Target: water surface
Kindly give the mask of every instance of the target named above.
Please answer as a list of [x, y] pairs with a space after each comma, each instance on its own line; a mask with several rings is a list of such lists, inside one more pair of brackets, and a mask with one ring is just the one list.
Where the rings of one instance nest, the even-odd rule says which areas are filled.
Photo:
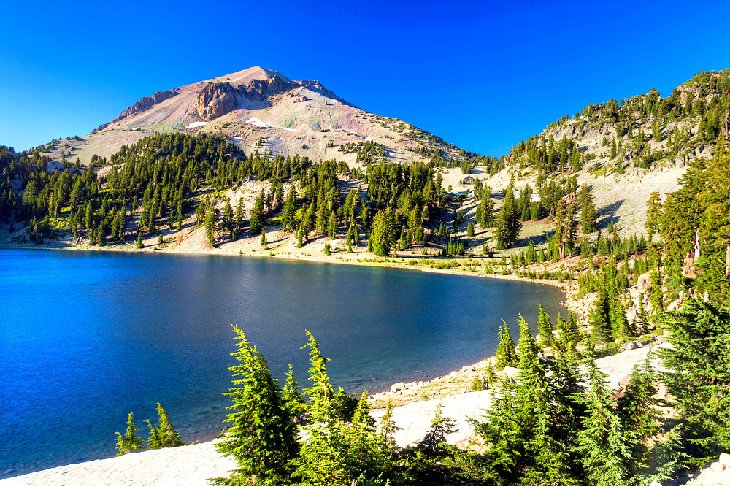
[[155, 402], [162, 401], [185, 440], [207, 439], [220, 433], [227, 403], [221, 393], [228, 387], [233, 343], [230, 324], [240, 326], [267, 357], [275, 376], [282, 378], [290, 361], [302, 383], [306, 380], [307, 362], [305, 327], [317, 337], [324, 355], [333, 359], [328, 366], [333, 383], [351, 392], [380, 389], [394, 382], [430, 378], [493, 354], [501, 318], [513, 323], [519, 312], [534, 323], [539, 302], [555, 314], [563, 295], [553, 287], [529, 283], [378, 268], [318, 264], [235, 257], [154, 255], [26, 250], [0, 250], [0, 478], [50, 467], [114, 455], [115, 431], [124, 431], [127, 412], [134, 412], [143, 437], [147, 437], [143, 418], [155, 419]]

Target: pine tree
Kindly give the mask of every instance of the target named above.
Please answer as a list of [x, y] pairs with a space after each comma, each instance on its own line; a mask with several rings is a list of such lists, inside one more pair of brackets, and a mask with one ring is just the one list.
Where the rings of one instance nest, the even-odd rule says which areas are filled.
[[684, 441], [686, 450], [690, 455], [700, 459], [695, 463], [700, 464], [722, 451], [730, 450], [730, 366], [730, 310], [701, 301], [691, 300], [679, 312], [666, 314], [663, 318], [664, 326], [671, 332], [668, 340], [673, 346], [662, 351], [663, 365], [672, 372], [664, 374], [663, 378], [671, 394], [676, 397], [676, 408], [684, 425]]
[[627, 483], [630, 473], [627, 466], [631, 459], [631, 451], [626, 437], [626, 433], [617, 411], [613, 407], [610, 390], [606, 387], [604, 380], [605, 376], [595, 367], [595, 362], [590, 362], [589, 367], [589, 388], [586, 393], [586, 414], [582, 422], [583, 429], [578, 432], [575, 452], [581, 456], [586, 478], [590, 484], [598, 486], [613, 486]]
[[284, 406], [288, 411], [290, 416], [296, 418], [302, 418], [307, 409], [307, 407], [300, 392], [299, 385], [294, 377], [293, 366], [289, 364], [284, 385], [282, 389], [282, 398]]
[[262, 189], [260, 193], [256, 199], [251, 214], [249, 224], [249, 230], [251, 235], [255, 235], [260, 234], [261, 230], [264, 225], [264, 190]]
[[260, 245], [264, 248], [268, 247], [267, 246], [266, 229], [264, 228], [262, 228], [260, 233], [261, 235], [260, 241]]
[[211, 247], [215, 247], [215, 238], [217, 214], [214, 204], [210, 203], [207, 210], [205, 214], [204, 224], [206, 232], [206, 236], [209, 244]]
[[229, 368], [232, 374], [232, 385], [224, 395], [230, 397], [232, 401], [226, 421], [230, 426], [222, 441], [216, 445], [218, 451], [235, 459], [238, 467], [233, 474], [242, 482], [277, 484], [289, 476], [290, 462], [297, 456], [298, 446], [295, 426], [283, 402], [280, 389], [276, 381], [272, 378], [267, 361], [254, 346], [249, 343], [243, 331], [233, 325], [238, 348], [232, 355], [238, 363]]
[[602, 285], [597, 292], [597, 296], [592, 309], [589, 315], [589, 323], [592, 327], [592, 334], [597, 339], [605, 342], [613, 340], [613, 331], [610, 319], [610, 307], [608, 295], [604, 286]]
[[647, 232], [647, 238], [650, 243], [652, 242], [654, 235], [658, 233], [662, 209], [660, 197], [658, 192], [652, 192], [649, 197], [647, 204], [645, 227]]
[[559, 199], [556, 207], [554, 240], [557, 245], [560, 259], [564, 258], [575, 247], [577, 223], [575, 219], [576, 208], [574, 202], [567, 202], [563, 199]]
[[337, 217], [334, 209], [330, 214], [328, 222], [328, 234], [331, 239], [336, 238], [338, 223]]
[[138, 430], [134, 420], [134, 415], [131, 411], [128, 415], [127, 423], [127, 427], [124, 435], [122, 435], [118, 432], [115, 433], [117, 437], [116, 448], [117, 452], [116, 455], [119, 456], [126, 454], [130, 452], [134, 452], [143, 448], [144, 442], [137, 434]]
[[312, 385], [304, 390], [308, 400], [310, 425], [307, 429], [307, 438], [302, 446], [295, 474], [303, 483], [316, 486], [335, 485], [348, 485], [351, 480], [344, 457], [346, 453], [347, 444], [344, 427], [335, 410], [334, 398], [335, 393], [328, 376], [326, 368], [327, 358], [322, 356], [317, 342], [311, 332], [307, 331], [308, 343], [304, 346], [309, 348], [310, 360], [309, 380]]
[[542, 305], [539, 305], [538, 324], [538, 336], [540, 344], [547, 347], [551, 346], [554, 340], [552, 323], [550, 317]]
[[418, 448], [423, 451], [428, 455], [437, 457], [443, 454], [444, 450], [447, 446], [447, 435], [453, 433], [456, 429], [456, 422], [452, 419], [443, 416], [443, 411], [440, 402], [436, 407], [430, 428], [422, 440], [418, 443]]
[[597, 212], [594, 199], [587, 185], [583, 184], [581, 187], [578, 196], [580, 207], [580, 217], [582, 233], [585, 235], [592, 233], [596, 231], [596, 224]]
[[517, 355], [515, 349], [515, 344], [512, 338], [508, 324], [503, 319], [503, 323], [499, 330], [499, 339], [496, 351], [496, 365], [497, 369], [502, 369], [506, 366], [516, 366], [517, 362]]
[[649, 446], [649, 440], [660, 430], [659, 413], [657, 406], [657, 401], [653, 397], [657, 391], [657, 375], [651, 364], [649, 357], [642, 364], [635, 365], [624, 393], [617, 401], [617, 410], [625, 431], [626, 442], [631, 452], [632, 459], [626, 464], [630, 476], [636, 478], [645, 474], [651, 459], [651, 450]]
[[521, 226], [517, 207], [514, 195], [514, 188], [511, 183], [506, 189], [502, 207], [498, 215], [496, 223], [496, 235], [497, 245], [499, 249], [503, 249], [508, 248], [516, 243]]
[[390, 209], [378, 211], [376, 214], [373, 221], [369, 242], [372, 247], [372, 253], [377, 256], [386, 256], [389, 254], [392, 243], [391, 230], [391, 223], [388, 211]]
[[626, 312], [622, 302], [619, 296], [617, 296], [610, 300], [609, 308], [610, 308], [609, 314], [612, 331], [614, 338], [629, 337], [636, 335], [630, 324], [626, 316]]
[[148, 440], [148, 445], [150, 449], [158, 449], [166, 447], [175, 447], [185, 445], [179, 434], [175, 429], [166, 411], [159, 402], [157, 404], [158, 424], [154, 425], [150, 420], [145, 420], [150, 430], [150, 436]]
[[486, 442], [491, 474], [497, 484], [564, 484], [562, 480], [569, 474], [562, 446], [555, 440], [552, 423], [555, 419], [553, 394], [542, 363], [539, 357], [539, 347], [530, 332], [528, 323], [520, 316], [520, 337], [517, 347], [519, 377], [516, 382], [504, 380], [500, 394], [494, 396], [492, 406], [486, 413], [485, 421], [475, 423], [475, 432]]
[[491, 199], [491, 189], [487, 186], [482, 189], [481, 194], [481, 198], [476, 211], [476, 221], [482, 228], [486, 228], [492, 226], [494, 218], [494, 214], [493, 203]]

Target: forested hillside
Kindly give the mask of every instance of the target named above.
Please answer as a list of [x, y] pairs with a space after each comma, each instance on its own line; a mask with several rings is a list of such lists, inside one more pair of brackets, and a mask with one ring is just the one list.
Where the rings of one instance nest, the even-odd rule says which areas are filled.
[[[314, 162], [305, 157], [247, 155], [225, 139], [217, 136], [170, 134], [149, 137], [129, 147], [125, 146], [108, 160], [94, 157], [91, 167], [52, 164], [49, 159], [36, 153], [15, 154], [11, 149], [3, 149], [2, 202], [0, 216], [12, 226], [28, 225], [26, 233], [18, 236], [20, 242], [26, 235], [33, 243], [70, 233], [74, 239], [100, 245], [138, 241], [144, 236], [178, 230], [187, 225], [205, 226], [210, 246], [234, 240], [245, 234], [257, 236], [273, 225], [295, 233], [300, 247], [312, 237], [345, 233], [348, 247], [356, 245], [368, 234], [369, 251], [383, 256], [396, 246], [402, 248], [425, 243], [431, 227], [437, 224], [449, 199], [431, 165], [420, 163], [405, 165], [383, 162], [370, 165], [366, 173], [336, 161]], [[267, 181], [269, 189], [260, 191], [252, 207], [245, 206], [243, 198], [232, 202], [225, 194], [248, 180]]]
[[572, 117], [567, 116], [550, 125], [540, 134], [519, 143], [508, 155], [508, 161], [544, 174], [574, 172], [584, 167], [592, 171], [623, 172], [632, 167], [648, 169], [670, 164], [683, 165], [696, 157], [710, 157], [719, 136], [727, 136], [730, 122], [730, 72], [726, 70], [718, 72], [702, 72], [677, 88], [665, 99], [654, 89], [646, 94], [620, 100], [613, 99], [603, 103], [589, 105]]

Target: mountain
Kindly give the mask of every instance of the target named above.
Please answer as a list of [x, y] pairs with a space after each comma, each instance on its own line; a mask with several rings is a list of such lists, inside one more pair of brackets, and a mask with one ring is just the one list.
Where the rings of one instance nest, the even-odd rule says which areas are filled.
[[516, 145], [505, 158], [507, 169], [489, 178], [491, 189], [504, 189], [513, 176], [519, 185], [530, 184], [540, 187], [540, 182], [552, 177], [576, 176], [578, 183], [590, 186], [604, 227], [609, 221], [616, 223], [619, 231], [625, 235], [644, 232], [646, 202], [652, 191], [663, 195], [678, 189], [680, 177], [684, 174], [689, 163], [696, 158], [711, 158], [719, 140], [728, 138], [730, 131], [730, 70], [699, 73], [673, 90], [669, 96], [663, 97], [654, 89], [647, 93], [629, 98], [588, 105], [572, 117], [566, 116], [549, 125], [540, 133]]
[[226, 136], [247, 153], [259, 152], [286, 155], [305, 155], [314, 160], [338, 158], [351, 164], [376, 159], [399, 161], [421, 160], [437, 155], [447, 160], [468, 155], [437, 137], [400, 120], [372, 114], [356, 107], [336, 95], [317, 81], [292, 80], [275, 71], [258, 67], [252, 67], [241, 71], [146, 96], [121, 112], [117, 118], [99, 127], [86, 137], [76, 137], [53, 142], [45, 147], [46, 153], [56, 159], [79, 160], [87, 165], [94, 154], [107, 158], [124, 146], [156, 133], [178, 132], [191, 134], [214, 133]]
[[710, 157], [719, 136], [727, 137], [730, 132], [730, 70], [702, 72], [673, 90], [670, 96], [663, 98], [655, 88], [645, 94], [618, 101], [613, 99], [603, 103], [589, 105], [572, 117], [567, 116], [550, 125], [541, 133], [519, 144], [510, 152], [508, 159], [515, 163], [549, 172], [561, 170], [561, 164], [576, 169], [584, 167], [594, 172], [622, 173], [633, 168], [648, 169], [664, 166], [682, 166], [696, 157]]

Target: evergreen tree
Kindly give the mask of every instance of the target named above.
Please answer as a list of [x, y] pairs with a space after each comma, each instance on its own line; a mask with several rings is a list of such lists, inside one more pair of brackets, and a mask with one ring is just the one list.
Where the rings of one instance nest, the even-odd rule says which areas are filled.
[[645, 227], [647, 232], [647, 238], [650, 244], [651, 243], [655, 234], [659, 233], [659, 224], [662, 210], [660, 197], [658, 192], [652, 192], [649, 197], [647, 204]]
[[521, 226], [519, 218], [518, 210], [514, 195], [514, 188], [511, 183], [506, 189], [502, 207], [498, 215], [496, 223], [496, 238], [498, 248], [503, 249], [508, 248], [516, 243]]
[[506, 366], [516, 366], [517, 362], [517, 355], [515, 349], [515, 344], [511, 336], [511, 333], [508, 325], [505, 320], [499, 329], [499, 338], [495, 356], [496, 356], [496, 365], [497, 369], [502, 369]]
[[126, 454], [130, 452], [134, 452], [143, 448], [144, 442], [137, 434], [138, 430], [134, 420], [134, 415], [131, 411], [128, 415], [127, 423], [127, 427], [124, 435], [122, 435], [118, 432], [115, 433], [117, 437], [116, 448], [117, 452], [116, 455], [119, 456]]
[[635, 366], [623, 395], [618, 398], [617, 405], [617, 410], [625, 431], [624, 436], [631, 453], [631, 460], [626, 464], [630, 477], [637, 479], [641, 476], [645, 476], [651, 459], [650, 439], [660, 430], [659, 413], [657, 406], [657, 402], [653, 397], [657, 391], [657, 375], [648, 357], [644, 362]]
[[238, 363], [229, 368], [232, 374], [232, 385], [226, 395], [232, 399], [232, 405], [228, 407], [230, 411], [225, 421], [231, 425], [222, 441], [216, 445], [218, 451], [235, 459], [238, 464], [233, 476], [243, 483], [264, 484], [280, 484], [289, 476], [290, 462], [297, 456], [298, 446], [295, 426], [282, 399], [281, 392], [277, 383], [272, 377], [266, 360], [255, 347], [249, 343], [243, 331], [233, 325], [238, 348], [232, 355]]
[[175, 447], [185, 445], [179, 434], [175, 429], [166, 411], [158, 401], [157, 405], [158, 421], [157, 425], [153, 424], [150, 420], [145, 420], [150, 430], [150, 436], [147, 442], [150, 449], [158, 449], [166, 447]]
[[326, 371], [327, 358], [322, 356], [317, 342], [311, 333], [307, 331], [310, 356], [309, 380], [312, 385], [304, 390], [309, 402], [309, 416], [311, 424], [307, 429], [307, 438], [302, 445], [301, 452], [294, 475], [305, 484], [316, 486], [335, 485], [348, 486], [352, 480], [346, 458], [348, 443], [345, 436], [346, 431], [344, 425], [335, 412], [334, 398], [335, 394]]
[[389, 210], [381, 210], [375, 215], [369, 240], [372, 246], [372, 253], [378, 256], [386, 256], [389, 254], [392, 243], [393, 243], [391, 235], [391, 220]]
[[476, 221], [482, 228], [486, 228], [492, 226], [494, 218], [494, 212], [493, 203], [491, 197], [491, 189], [487, 186], [481, 190], [481, 198], [476, 211]]
[[539, 341], [542, 346], [551, 346], [554, 340], [552, 323], [550, 317], [542, 305], [539, 305], [538, 324], [538, 335]]
[[608, 294], [604, 286], [601, 286], [597, 293], [597, 297], [595, 301], [592, 309], [589, 315], [589, 323], [592, 327], [592, 333], [595, 339], [606, 342], [613, 340], [613, 331], [610, 318], [610, 306]]
[[578, 196], [580, 208], [580, 217], [582, 233], [585, 235], [592, 233], [596, 231], [596, 224], [597, 212], [594, 199], [587, 185], [583, 184], [581, 187]]
[[208, 242], [211, 247], [215, 247], [215, 239], [216, 223], [217, 217], [216, 210], [213, 204], [209, 202], [207, 211], [205, 213], [204, 225], [206, 231], [206, 235]]
[[559, 258], [562, 259], [575, 247], [577, 223], [575, 217], [576, 208], [574, 202], [567, 202], [563, 199], [560, 199], [557, 204], [555, 219], [555, 228], [554, 241], [557, 243]]
[[255, 201], [254, 206], [251, 213], [249, 224], [249, 230], [251, 235], [256, 235], [260, 233], [264, 225], [264, 190], [262, 189]]
[[282, 389], [282, 398], [284, 406], [288, 411], [290, 416], [296, 419], [298, 418], [302, 418], [307, 409], [299, 389], [299, 385], [295, 379], [292, 365], [289, 364], [284, 385]]
[[582, 423], [583, 428], [577, 433], [576, 453], [581, 456], [586, 478], [590, 484], [598, 486], [613, 486], [621, 484], [627, 484], [630, 474], [627, 465], [631, 460], [631, 453], [630, 446], [627, 442], [626, 433], [619, 416], [618, 412], [614, 409], [610, 391], [606, 386], [604, 381], [605, 377], [597, 368], [594, 362], [589, 362], [589, 388], [586, 394], [586, 414]]
[[673, 346], [662, 351], [664, 365], [669, 371], [662, 376], [671, 393], [676, 399], [675, 406], [684, 425], [684, 438], [685, 450], [690, 456], [698, 458], [697, 464], [701, 464], [721, 451], [730, 450], [730, 348], [730, 311], [705, 302], [693, 300], [688, 302], [679, 312], [666, 314], [663, 319], [664, 325], [670, 332], [669, 341]]

